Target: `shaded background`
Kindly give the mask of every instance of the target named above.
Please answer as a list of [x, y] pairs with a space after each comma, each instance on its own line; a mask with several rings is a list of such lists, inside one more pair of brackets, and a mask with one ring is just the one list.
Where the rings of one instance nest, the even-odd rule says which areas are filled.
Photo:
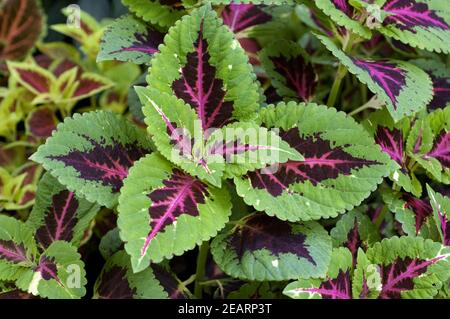
[[[66, 17], [62, 14], [61, 9], [71, 4], [78, 4], [82, 10], [90, 14], [98, 20], [105, 18], [115, 18], [128, 12], [126, 8], [122, 5], [121, 0], [48, 0], [41, 0], [44, 12], [47, 16], [47, 25], [50, 26], [59, 23], [65, 23]], [[44, 42], [57, 41], [63, 41], [67, 39], [64, 36], [50, 29], [49, 28]]]

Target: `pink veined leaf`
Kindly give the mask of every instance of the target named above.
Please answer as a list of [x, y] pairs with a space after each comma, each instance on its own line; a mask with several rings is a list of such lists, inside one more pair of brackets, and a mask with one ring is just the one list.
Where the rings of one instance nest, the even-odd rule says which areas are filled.
[[301, 154], [305, 157], [304, 161], [289, 161], [280, 165], [276, 173], [270, 174], [263, 174], [263, 171], [250, 172], [248, 175], [254, 188], [265, 189], [273, 196], [278, 196], [292, 184], [301, 182], [310, 181], [314, 186], [324, 180], [337, 178], [340, 174], [345, 175], [350, 175], [352, 170], [361, 168], [367, 166], [379, 164], [378, 162], [356, 157], [348, 153], [341, 147], [332, 148], [330, 141], [322, 139], [319, 134], [307, 137], [302, 137], [297, 127], [289, 130], [280, 132], [280, 137], [287, 142]]
[[2, 259], [12, 263], [18, 263], [28, 261], [28, 259], [26, 255], [26, 251], [25, 247], [21, 244], [18, 244], [11, 240], [0, 240], [0, 259]]
[[265, 12], [258, 6], [251, 4], [236, 4], [232, 3], [224, 8], [221, 15], [225, 25], [229, 27], [232, 32], [237, 33], [243, 30], [256, 25], [266, 23], [272, 19], [271, 15]]
[[332, 0], [333, 3], [336, 8], [343, 12], [348, 16], [351, 18], [353, 15], [353, 11], [354, 11], [353, 7], [351, 7], [348, 1], [349, 0]]
[[448, 168], [450, 168], [450, 132], [441, 131], [437, 137], [434, 143], [434, 145], [431, 151], [425, 155], [425, 159], [431, 157], [435, 158], [441, 163], [443, 167]]
[[55, 241], [60, 240], [71, 241], [73, 237], [74, 228], [77, 222], [77, 218], [76, 215], [79, 204], [73, 193], [67, 190], [64, 190], [59, 193], [52, 196], [52, 205], [46, 213], [41, 227], [36, 230], [36, 240], [45, 248]]
[[117, 266], [113, 266], [102, 274], [97, 292], [99, 299], [132, 299], [136, 294], [136, 288], [131, 288], [126, 276], [127, 269]]
[[145, 254], [151, 241], [158, 233], [163, 232], [167, 226], [173, 224], [180, 215], [185, 214], [192, 216], [199, 216], [198, 204], [204, 204], [208, 193], [206, 184], [179, 170], [175, 169], [170, 177], [163, 181], [164, 186], [151, 192], [148, 196], [151, 199], [152, 203], [149, 209], [151, 230], [146, 239], [144, 245], [141, 250], [141, 255]]
[[405, 207], [410, 209], [414, 212], [415, 218], [415, 222], [416, 234], [419, 234], [421, 228], [424, 222], [428, 217], [432, 215], [432, 208], [430, 204], [429, 200], [419, 199], [407, 193], [402, 194], [402, 199], [406, 201]]
[[353, 59], [354, 64], [368, 72], [374, 81], [383, 89], [390, 99], [396, 110], [397, 98], [402, 89], [406, 83], [406, 76], [404, 71], [396, 66], [394, 63], [383, 61], [375, 61], [361, 60]]
[[382, 289], [379, 296], [380, 299], [397, 299], [401, 298], [401, 292], [412, 290], [414, 287], [414, 279], [427, 271], [428, 266], [433, 264], [445, 257], [441, 256], [428, 260], [424, 260], [417, 258], [413, 258], [407, 257], [403, 258], [397, 258], [393, 263], [386, 265], [380, 265], [380, 273], [382, 281]]
[[43, 279], [47, 281], [52, 279], [56, 280], [60, 285], [62, 283], [61, 282], [58, 276], [57, 266], [56, 265], [53, 260], [47, 257], [48, 256], [43, 256], [40, 261], [38, 266], [35, 270], [35, 272], [40, 272]]
[[304, 288], [298, 289], [306, 292], [317, 293], [321, 295], [323, 299], [352, 299], [351, 288], [350, 275], [348, 271], [344, 272], [345, 271], [340, 270], [338, 276], [334, 279], [330, 279], [321, 283], [320, 287], [316, 288]]
[[417, 138], [414, 144], [413, 151], [414, 154], [418, 153], [422, 144], [423, 138], [423, 128], [420, 128], [419, 131]]
[[347, 240], [344, 244], [344, 246], [348, 248], [352, 254], [353, 260], [353, 266], [355, 266], [356, 265], [358, 248], [359, 249], [362, 245], [362, 239], [361, 241], [359, 230], [357, 217], [355, 219], [353, 228], [349, 231], [347, 236]]
[[444, 108], [450, 101], [450, 79], [443, 77], [437, 77], [430, 73], [428, 73], [432, 81], [433, 85], [433, 97], [432, 101], [428, 105], [428, 110], [430, 111], [434, 110], [438, 108]]
[[80, 178], [92, 181], [97, 181], [101, 183], [105, 186], [110, 186], [113, 192], [117, 193], [120, 189], [123, 183], [123, 179], [128, 176], [128, 170], [133, 164], [137, 160], [148, 152], [135, 144], [122, 144], [113, 140], [113, 145], [108, 145], [86, 138], [92, 144], [93, 148], [89, 151], [71, 150], [67, 155], [50, 156], [47, 158], [63, 162], [67, 166], [73, 167], [79, 174]]
[[195, 51], [187, 55], [187, 62], [181, 71], [181, 78], [176, 80], [172, 84], [172, 88], [176, 96], [184, 101], [195, 109], [201, 121], [203, 129], [214, 128], [220, 128], [232, 121], [233, 111], [233, 103], [230, 101], [225, 101], [225, 92], [223, 88], [223, 81], [216, 77], [216, 68], [209, 63], [210, 56], [208, 52], [208, 43], [203, 37], [202, 27], [194, 45]]
[[450, 30], [450, 26], [445, 21], [442, 17], [438, 16], [437, 12], [430, 9], [426, 3], [422, 2], [418, 2], [415, 0], [388, 0], [382, 9], [390, 14], [384, 19], [383, 25], [393, 25], [401, 30], [407, 30], [413, 33], [416, 33], [415, 27], [434, 28], [445, 30]]
[[45, 138], [49, 137], [56, 128], [56, 121], [55, 116], [53, 112], [50, 108], [45, 107], [41, 107], [33, 112], [27, 120], [27, 124], [30, 132], [33, 136], [40, 138]]
[[380, 145], [382, 151], [388, 154], [392, 160], [396, 161], [401, 167], [404, 167], [404, 163], [403, 144], [404, 144], [403, 135], [401, 131], [395, 128], [392, 130], [386, 127], [378, 126], [375, 136], [375, 142]]
[[303, 101], [309, 101], [314, 94], [316, 88], [318, 83], [316, 73], [311, 63], [306, 62], [303, 57], [300, 55], [288, 59], [283, 56], [270, 58], [275, 67], [276, 72], [283, 76], [286, 82], [286, 85], [297, 94], [298, 98]]
[[247, 219], [243, 226], [235, 230], [229, 241], [230, 247], [233, 248], [240, 260], [247, 251], [252, 252], [263, 249], [269, 250], [272, 255], [277, 256], [281, 254], [293, 254], [299, 257], [304, 258], [314, 265], [317, 265], [309, 251], [306, 242], [306, 235], [302, 233], [297, 234], [293, 234], [291, 225], [274, 217], [271, 217], [265, 214], [257, 214]]

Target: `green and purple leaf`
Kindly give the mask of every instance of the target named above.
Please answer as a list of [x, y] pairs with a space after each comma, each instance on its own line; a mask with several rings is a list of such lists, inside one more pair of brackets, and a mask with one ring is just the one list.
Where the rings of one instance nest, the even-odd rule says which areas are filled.
[[242, 279], [261, 281], [270, 280], [280, 281], [289, 279], [319, 277], [324, 275], [330, 258], [331, 250], [331, 240], [327, 233], [320, 225], [313, 222], [302, 225], [282, 221], [274, 217], [270, 217], [262, 213], [257, 213], [246, 217], [240, 221], [238, 226], [221, 234], [214, 239], [211, 246], [211, 250], [215, 261], [226, 274]]
[[386, 16], [379, 31], [384, 34], [411, 46], [439, 52], [450, 53], [450, 48], [449, 44], [450, 38], [450, 9], [441, 1], [437, 0], [387, 0], [382, 7], [383, 12]]
[[413, 64], [398, 60], [370, 60], [351, 57], [338, 48], [329, 38], [320, 35], [316, 35], [320, 40], [345, 67], [363, 83], [386, 104], [388, 110], [394, 120], [397, 121], [401, 119], [425, 108], [427, 104], [431, 101], [433, 94], [432, 82], [427, 73]]
[[139, 273], [133, 273], [128, 255], [123, 251], [119, 251], [108, 259], [94, 287], [94, 299], [164, 299], [168, 297], [166, 292], [156, 278], [154, 273], [150, 267]]
[[157, 24], [163, 27], [169, 27], [171, 26], [184, 15], [186, 14], [183, 4], [180, 0], [123, 0], [123, 4], [128, 7], [129, 11], [135, 14], [135, 15], [143, 20], [152, 24]]
[[353, 295], [358, 296], [364, 295], [384, 299], [417, 298], [431, 298], [438, 293], [439, 288], [450, 278], [450, 250], [438, 243], [418, 237], [402, 236], [404, 237], [391, 237], [375, 244], [364, 253], [361, 249], [358, 254], [358, 265], [354, 275], [353, 290]]
[[[221, 190], [205, 183], [173, 167], [159, 155], [153, 154], [144, 158], [135, 164], [125, 182], [119, 200], [119, 216], [118, 223], [121, 238], [125, 243], [125, 249], [130, 256], [134, 271], [138, 272], [148, 267], [151, 262], [159, 262], [164, 258], [169, 258], [183, 253], [215, 235], [217, 231], [224, 227], [231, 213], [231, 205], [228, 193], [225, 189]], [[178, 238], [174, 242], [173, 238]]]
[[93, 112], [81, 115], [76, 113], [73, 118], [67, 118], [64, 123], [59, 125], [57, 130], [37, 152], [32, 156], [33, 160], [41, 164], [55, 176], [58, 180], [70, 190], [90, 201], [111, 207], [115, 204], [124, 179], [128, 174], [128, 170], [133, 164], [138, 159], [151, 151], [151, 147], [145, 133], [123, 118], [108, 112]]
[[352, 299], [352, 289], [350, 275], [352, 267], [352, 256], [348, 249], [341, 247], [333, 249], [331, 257], [331, 262], [328, 268], [326, 276], [322, 279], [301, 279], [291, 283], [283, 290], [283, 294], [295, 299]]
[[130, 62], [137, 64], [148, 64], [151, 60], [154, 54], [158, 51], [158, 47], [163, 41], [164, 34], [130, 15], [126, 15], [119, 18], [112, 23], [105, 32], [102, 41], [100, 51], [97, 57], [97, 61], [116, 60]]
[[26, 224], [35, 231], [35, 239], [42, 249], [47, 249], [54, 241], [63, 240], [71, 243], [77, 247], [80, 243], [85, 232], [98, 211], [100, 206], [91, 203], [69, 191], [63, 186], [53, 177], [48, 173], [43, 176], [39, 183], [36, 201]]
[[222, 10], [221, 15], [224, 24], [228, 26], [233, 33], [238, 33], [251, 27], [261, 24], [265, 23], [272, 20], [272, 16], [264, 11], [262, 7], [257, 5], [251, 4], [243, 4], [231, 3]]
[[450, 246], [450, 200], [448, 196], [434, 191], [427, 185], [427, 189], [430, 200], [431, 205], [433, 209], [433, 216], [440, 234], [442, 241], [443, 245]]
[[[371, 191], [392, 169], [392, 165], [385, 155], [375, 146], [372, 138], [356, 123], [342, 113], [314, 104], [296, 104], [292, 102], [288, 104], [281, 103], [276, 107], [270, 106], [261, 111], [261, 119], [267, 128], [281, 128], [280, 137], [303, 156], [305, 160], [293, 160], [277, 165], [274, 171], [264, 169], [249, 173], [241, 178], [234, 178], [238, 194], [243, 197], [246, 203], [268, 214], [292, 221], [317, 219], [334, 216], [359, 204]], [[313, 125], [316, 121], [322, 123], [320, 129]]]
[[303, 51], [297, 43], [281, 41], [274, 45], [263, 49], [260, 54], [262, 64], [270, 78], [272, 85], [276, 88], [277, 92], [280, 96], [306, 102], [313, 98], [318, 82], [318, 76], [310, 62], [306, 61], [303, 55]]

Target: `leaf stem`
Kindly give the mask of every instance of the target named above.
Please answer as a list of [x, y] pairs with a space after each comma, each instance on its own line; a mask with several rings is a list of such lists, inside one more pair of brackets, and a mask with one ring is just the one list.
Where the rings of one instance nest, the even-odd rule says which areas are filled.
[[[335, 79], [332, 86], [329, 97], [328, 98], [327, 104], [329, 107], [333, 107], [336, 101], [342, 80], [346, 76], [347, 72], [347, 68], [341, 63], [339, 63], [339, 64]], [[353, 38], [351, 33], [349, 32], [348, 32], [344, 39], [343, 48], [343, 52], [347, 53], [351, 50], [353, 42]]]
[[379, 100], [375, 94], [367, 103], [366, 103], [354, 110], [349, 113], [348, 115], [351, 116], [355, 115], [359, 113], [364, 110], [372, 108], [373, 109], [381, 109], [384, 104], [384, 103]]
[[203, 288], [201, 284], [203, 280], [205, 272], [206, 261], [207, 259], [209, 248], [209, 241], [204, 241], [199, 248], [199, 251], [197, 259], [197, 265], [196, 270], [195, 283], [194, 294], [196, 298], [200, 299], [202, 298]]

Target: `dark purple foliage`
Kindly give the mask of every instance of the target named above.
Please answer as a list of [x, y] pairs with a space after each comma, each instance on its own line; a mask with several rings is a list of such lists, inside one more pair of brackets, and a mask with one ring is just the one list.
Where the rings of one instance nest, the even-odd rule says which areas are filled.
[[17, 263], [24, 262], [28, 260], [25, 247], [21, 244], [17, 244], [11, 240], [1, 240], [0, 238], [0, 258], [12, 263]]
[[270, 21], [272, 17], [260, 8], [262, 7], [251, 4], [236, 4], [232, 3], [224, 8], [221, 14], [225, 25], [229, 27], [232, 32], [237, 33], [241, 31], [250, 27]]
[[378, 162], [356, 157], [346, 152], [342, 146], [332, 148], [330, 141], [322, 139], [318, 133], [314, 136], [305, 137], [301, 136], [298, 128], [293, 128], [287, 131], [281, 131], [280, 136], [301, 154], [305, 157], [304, 161], [290, 161], [280, 165], [276, 173], [270, 174], [259, 171], [252, 172], [248, 174], [253, 187], [261, 189], [265, 189], [273, 196], [279, 196], [291, 184], [308, 181], [315, 185], [324, 180], [337, 178], [340, 175], [350, 175], [353, 169], [359, 169], [363, 167], [378, 164]]
[[392, 130], [386, 127], [378, 126], [375, 136], [375, 142], [380, 145], [382, 151], [388, 154], [392, 160], [396, 161], [401, 167], [404, 167], [404, 163], [403, 144], [404, 144], [403, 135], [401, 131], [395, 128]]
[[395, 109], [397, 102], [397, 98], [403, 88], [406, 84], [406, 76], [404, 71], [396, 66], [394, 63], [383, 61], [375, 61], [361, 60], [353, 59], [354, 64], [368, 72], [372, 79], [383, 89], [390, 99]]
[[355, 266], [356, 265], [358, 248], [359, 249], [362, 245], [362, 240], [361, 240], [359, 231], [358, 222], [357, 218], [355, 218], [353, 227], [348, 233], [346, 243], [345, 241], [344, 246], [348, 248], [352, 254], [353, 260], [353, 266]]
[[434, 144], [432, 150], [428, 153], [427, 153], [426, 157], [432, 157], [438, 160], [444, 168], [450, 168], [450, 132], [445, 132], [445, 130], [444, 130], [439, 133], [439, 134], [434, 142]]
[[103, 272], [100, 281], [100, 283], [97, 289], [98, 299], [132, 299], [136, 293], [136, 288], [131, 288], [126, 277], [127, 270], [118, 266], [114, 266], [107, 270]]
[[49, 156], [49, 159], [55, 160], [63, 162], [67, 166], [71, 166], [78, 172], [79, 177], [91, 181], [97, 181], [101, 183], [105, 186], [110, 186], [115, 193], [119, 191], [123, 183], [123, 179], [128, 176], [128, 170], [133, 164], [137, 160], [148, 152], [135, 143], [124, 145], [113, 140], [113, 145], [108, 145], [104, 142], [100, 143], [88, 138], [93, 147], [91, 150], [85, 152], [78, 150], [74, 150], [65, 155], [53, 156]]
[[172, 83], [172, 88], [176, 96], [184, 101], [195, 109], [201, 121], [203, 129], [214, 128], [219, 128], [232, 121], [233, 111], [233, 102], [224, 100], [225, 94], [223, 87], [223, 81], [216, 77], [216, 68], [209, 63], [210, 56], [208, 52], [208, 43], [203, 37], [203, 32], [200, 30], [197, 40], [194, 45], [195, 50], [187, 55], [187, 62], [181, 71], [181, 77]]
[[427, 217], [431, 216], [432, 212], [432, 208], [430, 204], [429, 200], [419, 199], [413, 196], [408, 193], [404, 193], [401, 198], [406, 201], [405, 208], [409, 208], [414, 212], [415, 218], [415, 222], [416, 234], [419, 234], [421, 228], [423, 224]]
[[152, 202], [149, 211], [151, 219], [151, 230], [141, 251], [142, 255], [144, 255], [152, 239], [159, 233], [164, 231], [165, 227], [174, 223], [181, 214], [187, 214], [193, 216], [199, 216], [198, 205], [204, 203], [208, 193], [206, 184], [175, 168], [170, 177], [163, 181], [164, 186], [153, 191], [148, 195]]
[[53, 279], [59, 282], [57, 267], [55, 263], [52, 259], [45, 256], [43, 256], [40, 261], [38, 266], [35, 270], [36, 272], [40, 272], [43, 279], [47, 281], [51, 279]]
[[433, 97], [432, 101], [428, 105], [428, 110], [430, 111], [434, 110], [438, 108], [444, 108], [450, 101], [450, 79], [445, 77], [437, 77], [430, 73], [428, 73], [432, 80], [433, 86]]
[[314, 94], [316, 88], [318, 83], [317, 80], [317, 75], [311, 63], [306, 62], [303, 57], [300, 55], [288, 59], [283, 56], [270, 58], [275, 67], [275, 71], [281, 75], [285, 80], [287, 88], [288, 87], [295, 92], [300, 100], [305, 101], [309, 101]]
[[152, 264], [151, 267], [154, 273], [156, 278], [162, 286], [167, 293], [170, 299], [187, 299], [183, 291], [178, 283], [172, 275], [165, 269], [161, 266], [156, 264]]
[[445, 21], [442, 17], [438, 16], [437, 12], [429, 9], [427, 4], [423, 2], [419, 2], [415, 0], [390, 0], [383, 6], [383, 10], [390, 14], [385, 19], [383, 23], [386, 25], [393, 25], [402, 30], [407, 30], [416, 33], [415, 28], [416, 26], [428, 28], [436, 28], [444, 30], [450, 30], [450, 26]]
[[43, 224], [36, 232], [36, 239], [45, 249], [53, 242], [59, 240], [72, 241], [74, 228], [77, 222], [77, 217], [76, 215], [79, 204], [73, 193], [66, 190], [64, 190], [59, 193], [52, 196], [52, 205], [48, 209], [43, 220]]
[[271, 254], [277, 256], [290, 253], [306, 259], [315, 266], [316, 263], [311, 255], [305, 242], [307, 237], [302, 233], [294, 234], [291, 225], [274, 217], [270, 217], [264, 214], [256, 214], [246, 220], [245, 224], [234, 232], [229, 240], [230, 247], [236, 252], [239, 258], [242, 258], [245, 252], [252, 252], [263, 249], [269, 250]]

